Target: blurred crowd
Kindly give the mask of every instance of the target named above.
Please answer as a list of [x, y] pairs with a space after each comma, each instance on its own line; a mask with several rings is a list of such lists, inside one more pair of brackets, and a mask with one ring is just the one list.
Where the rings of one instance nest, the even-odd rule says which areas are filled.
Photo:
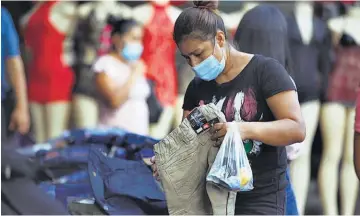
[[[97, 1], [33, 1], [22, 14], [17, 14], [18, 19], [12, 19], [12, 9], [24, 7], [23, 2], [8, 2], [2, 8], [2, 39], [6, 33], [8, 41], [2, 43], [2, 140], [11, 135], [14, 131], [32, 137], [38, 144], [61, 135], [64, 131], [76, 128], [95, 128], [118, 127], [134, 133], [160, 139], [164, 137], [181, 122], [183, 99], [187, 86], [194, 76], [191, 68], [179, 54], [172, 35], [175, 20], [189, 2], [183, 1], [154, 0], [145, 2]], [[319, 124], [322, 138], [322, 154], [318, 176], [319, 190], [324, 214], [337, 214], [338, 177], [340, 173], [341, 214], [354, 214], [358, 192], [358, 181], [354, 172], [353, 157], [354, 124], [356, 91], [360, 81], [360, 4], [354, 1], [323, 2], [266, 2], [278, 6], [285, 15], [288, 26], [289, 55], [292, 62], [291, 75], [296, 85], [307, 132], [302, 149], [291, 162], [291, 176], [300, 214], [304, 214], [311, 174], [311, 156], [312, 146]], [[228, 1], [220, 3], [220, 13], [234, 45], [239, 45], [238, 30], [239, 23], [246, 12], [262, 2], [246, 2]]]

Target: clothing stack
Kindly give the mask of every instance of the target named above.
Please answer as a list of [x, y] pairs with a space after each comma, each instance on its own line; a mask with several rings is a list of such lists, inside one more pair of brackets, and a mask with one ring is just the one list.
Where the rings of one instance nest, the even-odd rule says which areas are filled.
[[83, 215], [93, 214], [126, 215], [132, 214], [141, 215], [153, 214], [160, 215], [168, 213], [164, 194], [153, 177], [151, 169], [144, 161], [153, 156], [153, 145], [159, 141], [146, 136], [142, 136], [118, 129], [90, 129], [67, 131], [63, 135], [44, 144], [37, 144], [33, 146], [17, 149], [18, 153], [25, 155], [37, 164], [41, 170], [45, 170], [50, 179], [43, 181], [37, 182], [37, 188], [44, 192], [62, 205], [70, 214]]

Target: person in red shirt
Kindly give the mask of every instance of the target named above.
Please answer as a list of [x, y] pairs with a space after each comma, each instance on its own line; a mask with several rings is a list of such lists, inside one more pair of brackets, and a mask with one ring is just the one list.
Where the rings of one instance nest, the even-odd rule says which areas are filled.
[[354, 144], [354, 155], [355, 161], [354, 159], [355, 166], [355, 170], [358, 177], [360, 180], [360, 87], [359, 85], [358, 98], [357, 96], [356, 108], [355, 127], [354, 126], [355, 131]]

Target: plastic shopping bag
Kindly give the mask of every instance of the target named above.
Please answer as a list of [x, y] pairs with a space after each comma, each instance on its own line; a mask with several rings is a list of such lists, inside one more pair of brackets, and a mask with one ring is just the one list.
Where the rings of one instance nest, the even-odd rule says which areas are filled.
[[207, 176], [206, 180], [221, 186], [231, 191], [249, 191], [253, 189], [253, 176], [249, 161], [247, 157], [241, 137], [237, 127], [235, 123], [231, 123], [228, 129], [221, 146], [218, 152], [214, 162]]

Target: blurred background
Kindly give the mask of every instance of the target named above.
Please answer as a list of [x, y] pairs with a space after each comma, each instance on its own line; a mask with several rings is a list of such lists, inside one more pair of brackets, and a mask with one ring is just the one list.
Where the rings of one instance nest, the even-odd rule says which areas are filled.
[[[111, 48], [111, 20], [129, 18], [133, 18], [143, 26], [144, 30], [143, 44], [144, 48], [143, 58], [147, 66], [146, 77], [151, 83], [151, 87], [157, 104], [149, 107], [151, 113], [159, 110], [160, 114], [150, 120], [149, 135], [160, 140], [174, 127], [180, 123], [182, 113], [181, 108], [184, 93], [188, 84], [194, 76], [186, 61], [181, 57], [172, 41], [172, 30], [174, 22], [182, 9], [192, 6], [192, 2], [182, 1], [168, 2], [164, 0], [154, 1], [2, 1], [1, 5], [8, 10], [13, 20], [19, 39], [21, 54], [25, 67], [31, 124], [29, 135], [38, 143], [51, 139], [69, 129], [95, 127], [99, 124], [97, 117], [101, 111], [98, 106], [98, 93], [93, 82], [93, 65], [99, 57], [106, 54]], [[341, 208], [348, 208], [343, 212], [348, 212], [355, 208], [354, 214], [360, 214], [360, 203], [358, 199], [350, 199], [339, 198], [337, 204], [321, 203], [320, 196], [327, 196], [326, 192], [319, 196], [318, 185], [327, 181], [318, 181], [318, 171], [323, 156], [324, 166], [338, 173], [339, 185], [334, 193], [358, 190], [358, 182], [345, 181], [340, 174], [346, 170], [346, 164], [352, 163], [352, 158], [348, 159], [346, 153], [342, 153], [352, 142], [353, 106], [355, 99], [348, 94], [344, 96], [332, 91], [340, 86], [355, 88], [359, 83], [360, 7], [357, 1], [318, 1], [305, 3], [281, 1], [277, 2], [267, 1], [265, 3], [275, 5], [283, 12], [289, 24], [288, 34], [292, 59], [294, 63], [294, 79], [299, 89], [299, 99], [303, 109], [304, 118], [308, 120], [307, 132], [309, 151], [295, 160], [293, 166], [298, 168], [298, 174], [293, 174], [297, 179], [302, 176], [302, 171], [307, 172], [310, 164], [311, 182], [294, 181], [295, 186], [304, 192], [295, 192], [304, 205], [304, 214], [322, 215], [324, 208], [333, 209], [332, 205], [337, 205]], [[229, 1], [221, 1], [219, 9], [228, 29], [230, 37], [233, 36], [244, 13], [255, 6], [265, 2]], [[351, 70], [356, 72], [343, 79], [351, 79], [356, 83], [345, 82], [341, 77], [333, 78], [338, 70]], [[345, 58], [354, 59], [354, 69], [339, 60]], [[303, 67], [308, 62], [315, 62], [316, 69]], [[11, 100], [2, 100], [2, 106], [12, 107]], [[13, 91], [10, 86], [6, 91], [10, 98]], [[336, 152], [327, 151], [326, 148], [337, 149]], [[325, 158], [322, 152], [330, 152]], [[42, 128], [51, 130], [45, 133]], [[334, 148], [328, 145], [339, 145]], [[332, 139], [340, 140], [333, 143]], [[350, 48], [348, 54], [345, 48]], [[164, 58], [164, 54], [171, 57]]]

